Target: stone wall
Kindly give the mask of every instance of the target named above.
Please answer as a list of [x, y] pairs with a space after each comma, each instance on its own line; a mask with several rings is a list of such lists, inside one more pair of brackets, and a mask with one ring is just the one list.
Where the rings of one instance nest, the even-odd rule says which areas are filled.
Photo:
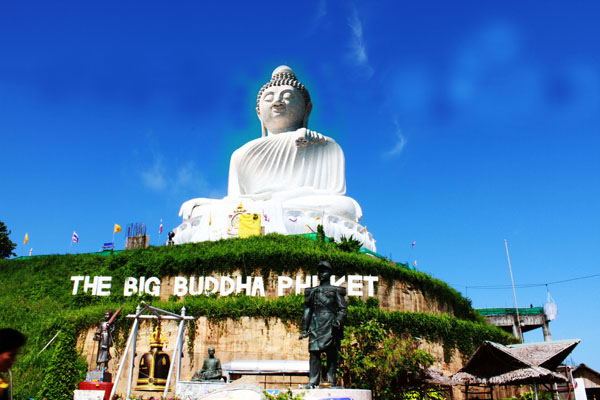
[[[298, 326], [284, 324], [279, 320], [244, 317], [237, 320], [228, 319], [220, 322], [211, 322], [205, 317], [201, 317], [189, 323], [196, 323], [196, 334], [193, 346], [193, 356], [189, 355], [187, 328], [184, 334], [183, 356], [181, 370], [181, 380], [189, 380], [196, 370], [200, 369], [209, 347], [214, 347], [218, 358], [224, 363], [235, 360], [308, 360], [307, 340], [298, 340], [300, 334]], [[424, 342], [422, 348], [436, 357], [435, 367], [443, 370], [448, 375], [457, 371], [462, 365], [460, 354], [456, 350], [451, 363], [444, 363], [443, 358], [443, 348], [441, 344]], [[136, 343], [136, 354], [132, 388], [135, 388], [140, 357], [149, 349], [149, 339], [152, 329], [152, 323], [146, 320], [141, 323]], [[80, 336], [78, 343], [90, 366], [95, 366], [96, 344], [93, 340], [94, 328]], [[178, 321], [163, 321], [162, 330], [167, 339], [164, 349], [172, 359], [176, 341]], [[109, 370], [113, 375], [113, 382], [116, 377], [119, 364], [123, 356], [124, 348], [118, 349], [114, 348], [110, 350], [113, 357], [109, 364]], [[129, 358], [117, 387], [117, 394], [126, 394], [129, 371]], [[134, 396], [150, 397], [154, 392], [141, 392], [133, 391]]]
[[[387, 311], [397, 311], [420, 312], [436, 314], [448, 313], [453, 315], [453, 311], [448, 305], [439, 303], [436, 299], [425, 297], [421, 291], [409, 283], [400, 281], [386, 282], [382, 277], [378, 277], [378, 281], [374, 286], [375, 297], [379, 299], [381, 308]], [[265, 294], [267, 298], [274, 298], [278, 296], [277, 289], [277, 276], [271, 276], [264, 281]], [[162, 279], [161, 300], [168, 300], [170, 294], [174, 292], [174, 283], [175, 277], [165, 277]], [[227, 275], [235, 279], [241, 274], [237, 271]], [[369, 297], [366, 288], [361, 297], [364, 301]], [[212, 275], [216, 278], [220, 279], [220, 275]], [[287, 291], [283, 294], [289, 294], [291, 291]], [[302, 275], [301, 270], [296, 273]], [[316, 282], [316, 276], [312, 281]], [[342, 286], [347, 287], [346, 282]], [[291, 293], [296, 293], [292, 289]], [[245, 279], [245, 275], [241, 278]]]

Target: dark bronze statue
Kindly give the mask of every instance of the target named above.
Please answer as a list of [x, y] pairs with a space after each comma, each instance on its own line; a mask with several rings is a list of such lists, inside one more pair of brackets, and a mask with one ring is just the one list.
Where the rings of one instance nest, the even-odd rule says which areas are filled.
[[219, 359], [215, 357], [215, 350], [212, 346], [208, 350], [209, 357], [204, 360], [203, 365], [201, 370], [196, 372], [192, 377], [192, 381], [208, 381], [221, 380], [223, 379], [222, 372], [221, 364]]
[[336, 370], [341, 340], [343, 336], [343, 326], [347, 313], [347, 307], [345, 298], [346, 288], [332, 286], [329, 281], [332, 274], [332, 268], [329, 262], [321, 261], [318, 265], [319, 286], [305, 290], [305, 300], [302, 321], [302, 338], [309, 337], [310, 368], [308, 388], [314, 388], [319, 385], [321, 372], [321, 353], [325, 352], [327, 357], [327, 370], [326, 379], [331, 385], [336, 386]]
[[99, 342], [98, 345], [98, 351], [96, 361], [98, 370], [103, 370], [108, 368], [108, 363], [111, 358], [110, 353], [110, 347], [114, 345], [113, 336], [114, 330], [115, 328], [112, 322], [114, 322], [113, 313], [110, 309], [105, 312], [105, 321], [100, 323], [94, 335], [94, 340]]

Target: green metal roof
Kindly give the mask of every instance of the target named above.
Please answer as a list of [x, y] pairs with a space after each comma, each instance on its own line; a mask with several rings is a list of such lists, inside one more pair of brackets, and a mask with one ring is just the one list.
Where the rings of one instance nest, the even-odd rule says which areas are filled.
[[[516, 315], [516, 308], [486, 308], [484, 309], [476, 309], [480, 314], [484, 316], [501, 315]], [[519, 315], [537, 315], [544, 314], [543, 307], [531, 307], [529, 308], [519, 308], [518, 311]]]

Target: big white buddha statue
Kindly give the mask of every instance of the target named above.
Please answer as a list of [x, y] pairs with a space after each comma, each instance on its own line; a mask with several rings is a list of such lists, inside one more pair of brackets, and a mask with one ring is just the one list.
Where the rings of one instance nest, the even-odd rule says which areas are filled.
[[308, 129], [308, 120], [312, 107], [309, 92], [297, 79], [292, 69], [286, 66], [280, 66], [274, 70], [270, 80], [258, 92], [256, 112], [261, 123], [262, 135], [239, 148], [232, 154], [229, 173], [228, 195], [222, 199], [197, 198], [185, 202], [181, 207], [179, 216], [183, 217], [183, 222], [175, 231], [174, 243], [194, 242], [232, 237], [237, 235], [238, 216], [243, 213], [255, 213], [260, 215], [263, 233], [277, 232], [284, 234], [295, 234], [315, 231], [318, 224], [323, 224], [327, 236], [332, 236], [339, 240], [341, 236], [353, 236], [362, 242], [365, 248], [375, 250], [374, 238], [359, 223], [362, 216], [361, 208], [355, 200], [346, 196], [345, 161], [342, 149], [333, 139]]

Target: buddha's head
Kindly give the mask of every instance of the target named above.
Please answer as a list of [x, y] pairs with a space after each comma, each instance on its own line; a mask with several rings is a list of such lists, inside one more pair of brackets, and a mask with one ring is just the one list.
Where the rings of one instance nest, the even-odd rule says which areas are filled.
[[293, 131], [308, 125], [308, 119], [312, 106], [309, 93], [303, 84], [298, 81], [292, 69], [288, 66], [282, 65], [275, 69], [272, 74], [271, 80], [264, 85], [260, 90], [257, 97], [257, 105], [256, 110], [262, 126], [262, 135], [265, 136], [266, 132], [270, 134], [276, 134], [289, 131]]

